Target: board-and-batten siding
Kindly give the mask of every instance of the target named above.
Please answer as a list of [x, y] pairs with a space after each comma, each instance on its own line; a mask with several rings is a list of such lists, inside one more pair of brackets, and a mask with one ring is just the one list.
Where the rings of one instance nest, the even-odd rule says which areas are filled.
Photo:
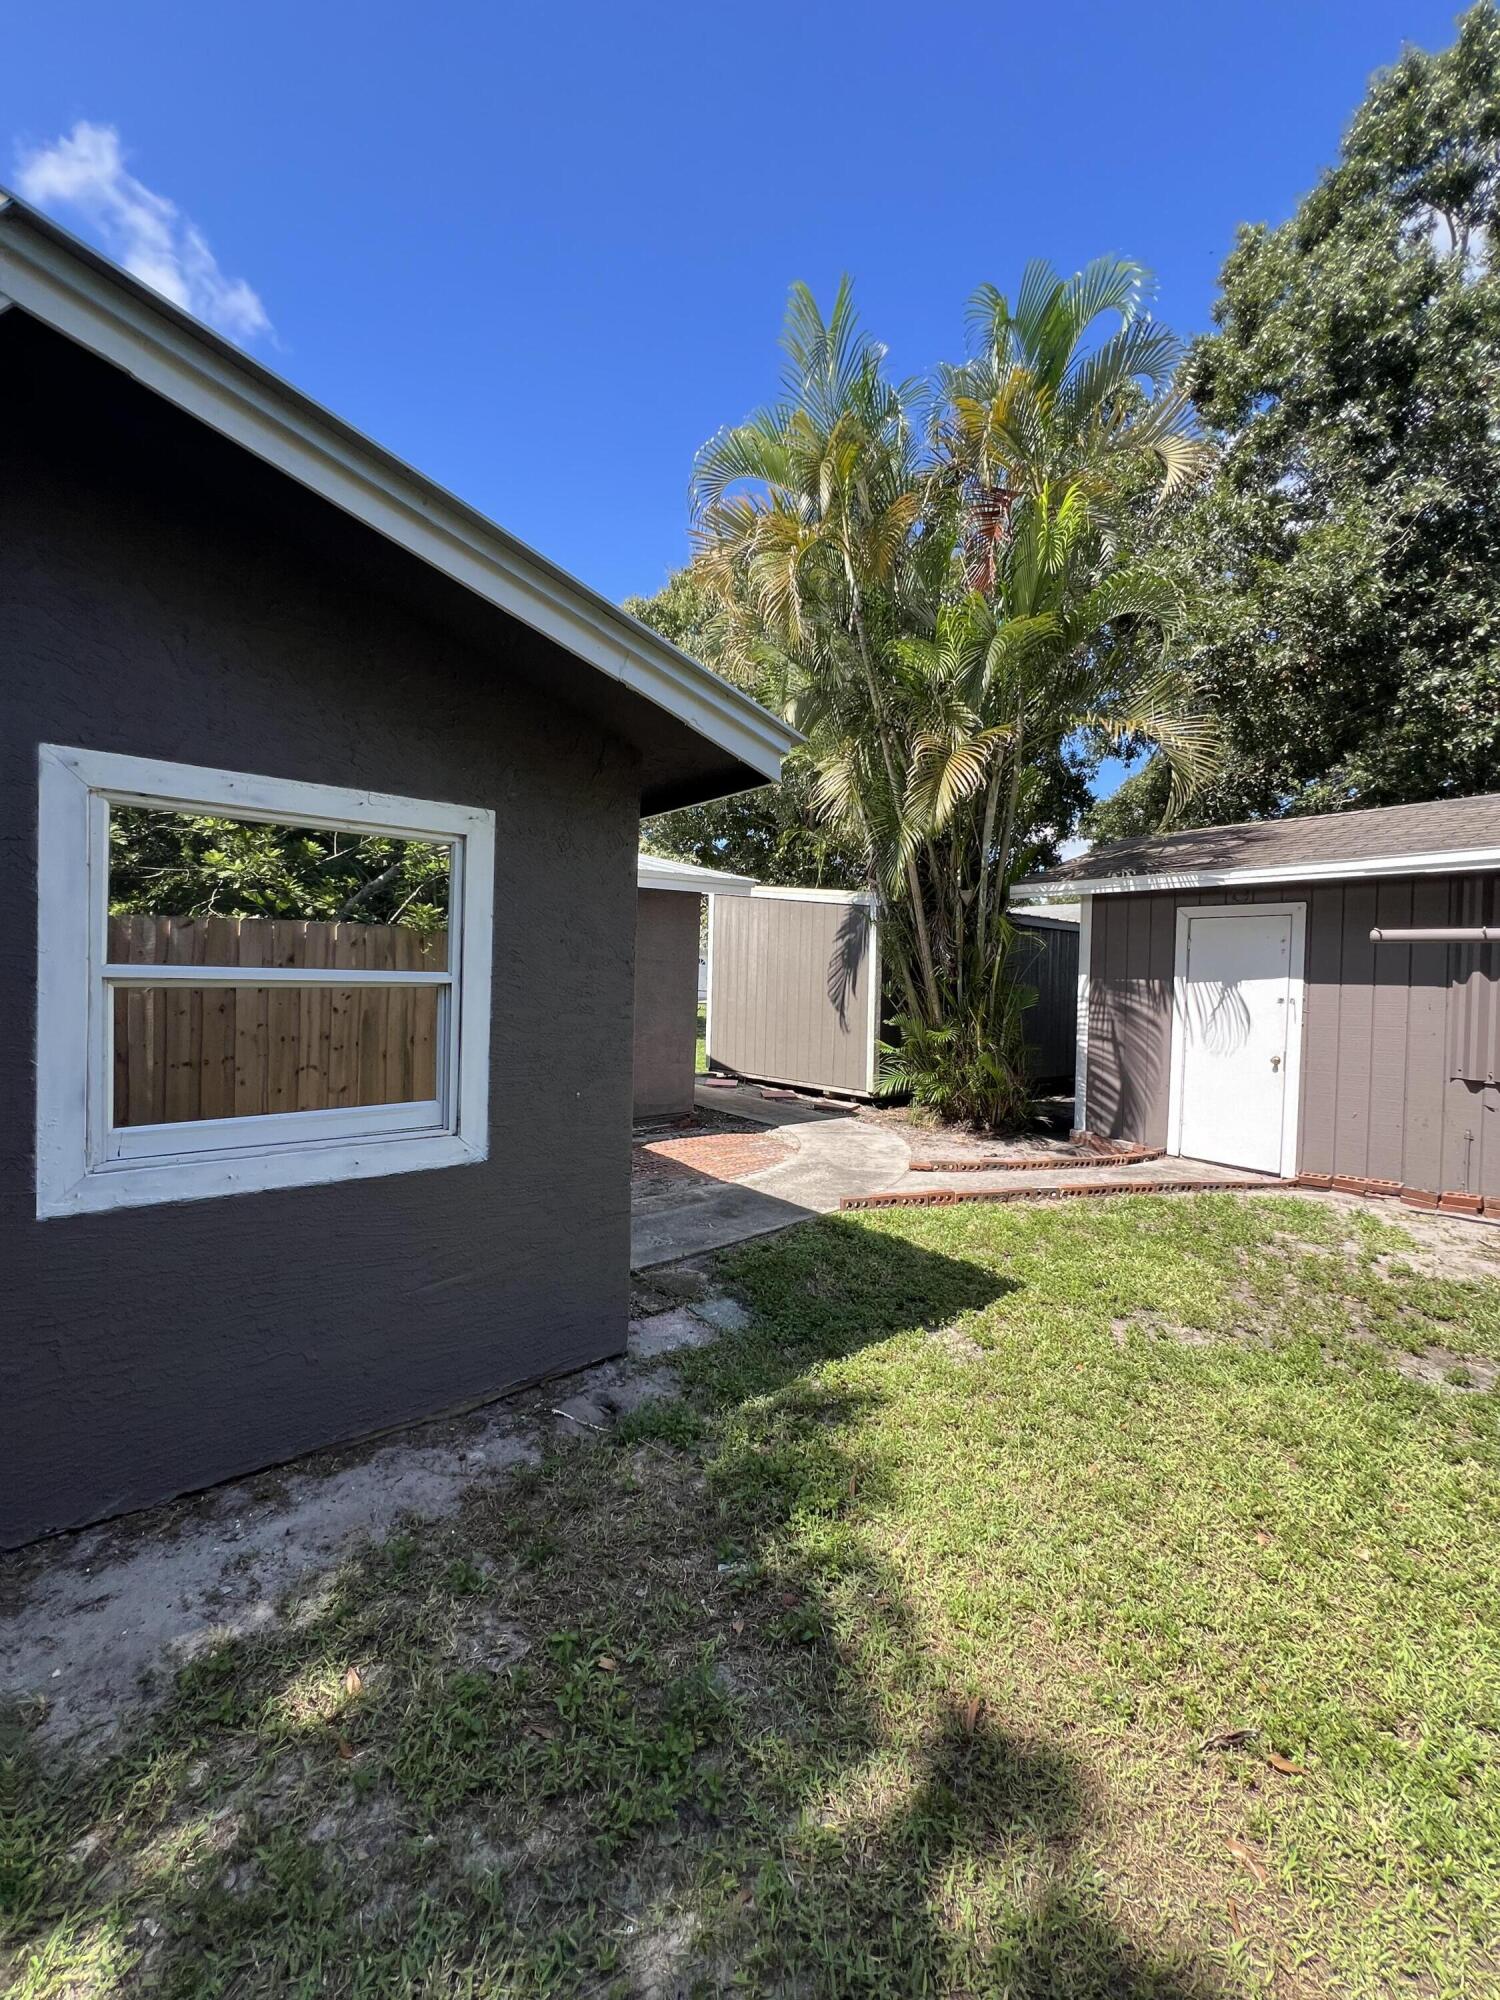
[[1036, 992], [1035, 1004], [1022, 1015], [1031, 1077], [1040, 1083], [1073, 1078], [1076, 1050], [1079, 926], [1075, 923], [1047, 922], [1042, 911], [1030, 917], [1024, 912], [1012, 912], [1016, 935], [1012, 965], [1013, 977]]
[[873, 916], [863, 904], [757, 894], [715, 897], [713, 906], [707, 1059], [713, 1067], [735, 1074], [853, 1094], [869, 1094], [876, 1083], [871, 983], [879, 978]]
[[1373, 944], [1370, 929], [1474, 926], [1498, 921], [1496, 876], [1264, 886], [1251, 891], [1191, 891], [1096, 897], [1093, 910], [1088, 1053], [1088, 1123], [1103, 1135], [1166, 1145], [1176, 916], [1179, 907], [1299, 901], [1307, 908], [1302, 1072], [1298, 1168], [1394, 1180], [1414, 1187], [1500, 1194], [1500, 947], [1443, 943]]

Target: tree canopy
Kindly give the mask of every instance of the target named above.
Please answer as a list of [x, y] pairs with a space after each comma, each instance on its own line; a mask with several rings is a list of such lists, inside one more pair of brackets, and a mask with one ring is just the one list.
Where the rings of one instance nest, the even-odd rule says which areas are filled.
[[[1136, 524], [1141, 562], [1180, 594], [1186, 608], [1173, 653], [1198, 680], [1225, 729], [1226, 760], [1179, 817], [1195, 823], [1468, 794], [1500, 786], [1500, 300], [1500, 14], [1485, 0], [1462, 17], [1456, 42], [1439, 54], [1412, 52], [1374, 79], [1333, 167], [1281, 228], [1244, 227], [1223, 269], [1213, 331], [1191, 344], [1179, 378], [1216, 453], [1206, 478]], [[1154, 824], [1168, 804], [1163, 770], [1153, 766], [1090, 815], [1087, 830], [1102, 838]]]
[[[781, 782], [648, 819], [642, 826], [642, 845], [649, 851], [747, 875], [772, 885], [853, 888], [862, 885], [866, 873], [859, 849], [817, 813], [811, 794], [816, 774], [806, 751], [795, 752], [785, 761]], [[691, 655], [757, 692], [755, 674], [746, 675], [725, 657], [723, 618], [710, 594], [686, 568], [677, 572], [655, 596], [627, 598], [625, 609]]]
[[190, 917], [213, 916], [381, 923], [428, 932], [444, 929], [448, 921], [450, 855], [447, 846], [410, 839], [117, 805], [110, 810], [110, 912]]

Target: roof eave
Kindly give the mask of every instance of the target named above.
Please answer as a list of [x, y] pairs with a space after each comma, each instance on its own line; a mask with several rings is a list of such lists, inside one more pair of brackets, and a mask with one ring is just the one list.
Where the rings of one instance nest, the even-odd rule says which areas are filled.
[[757, 885], [755, 879], [689, 864], [680, 866], [653, 856], [643, 854], [638, 857], [637, 888], [704, 895], [722, 895], [749, 896]]
[[1478, 849], [1412, 853], [1361, 859], [1277, 864], [1273, 866], [1188, 870], [1164, 870], [1117, 876], [1036, 878], [1014, 884], [1010, 892], [1012, 900], [1029, 903], [1105, 894], [1155, 893], [1226, 887], [1468, 873], [1500, 869], [1500, 847]]
[[755, 701], [322, 407], [25, 204], [0, 188], [0, 312], [14, 304], [135, 379], [146, 387], [674, 717], [763, 783], [779, 779], [782, 760], [803, 738]]

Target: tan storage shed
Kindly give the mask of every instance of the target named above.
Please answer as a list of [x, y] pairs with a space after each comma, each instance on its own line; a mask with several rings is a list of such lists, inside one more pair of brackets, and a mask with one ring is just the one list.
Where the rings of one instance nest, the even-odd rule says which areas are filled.
[[[880, 941], [873, 896], [863, 892], [755, 886], [748, 897], [710, 902], [707, 1049], [710, 1066], [735, 1075], [854, 1097], [868, 1097], [878, 1089], [882, 1031]], [[1039, 912], [1017, 911], [1016, 976], [1036, 989], [1038, 999], [1026, 1018], [1034, 1076], [1041, 1083], [1072, 1075], [1074, 1054], [1078, 911], [1075, 905]]]
[[879, 943], [873, 896], [859, 892], [755, 886], [748, 897], [712, 900], [709, 907], [709, 965], [706, 1032], [709, 1067], [739, 1076], [856, 1097], [871, 1095], [877, 1087], [880, 1028]]
[[1500, 1199], [1500, 797], [1484, 797], [1184, 832], [1112, 844], [1017, 887], [1018, 897], [1079, 896], [1082, 908], [1075, 1123], [1092, 1131], [1238, 1167], [1381, 1182], [1423, 1193]]

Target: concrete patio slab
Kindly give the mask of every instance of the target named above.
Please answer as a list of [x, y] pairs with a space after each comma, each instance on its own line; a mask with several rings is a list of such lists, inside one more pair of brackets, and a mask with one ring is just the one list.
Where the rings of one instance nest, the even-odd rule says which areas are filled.
[[702, 1177], [675, 1189], [672, 1202], [637, 1210], [632, 1221], [632, 1267], [639, 1270], [723, 1247], [838, 1208], [841, 1198], [894, 1185], [909, 1170], [910, 1148], [898, 1133], [845, 1111], [821, 1111], [804, 1099], [767, 1098], [752, 1084], [732, 1090], [700, 1083], [696, 1099], [704, 1113], [730, 1114], [773, 1130], [794, 1149], [789, 1159], [731, 1182]]

